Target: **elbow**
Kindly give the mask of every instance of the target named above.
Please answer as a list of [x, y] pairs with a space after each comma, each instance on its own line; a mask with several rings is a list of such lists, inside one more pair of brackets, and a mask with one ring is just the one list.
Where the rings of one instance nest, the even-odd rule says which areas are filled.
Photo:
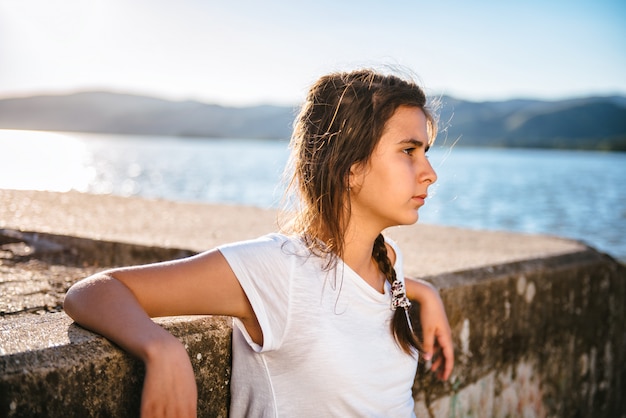
[[68, 290], [63, 301], [63, 309], [67, 315], [71, 317], [72, 319], [77, 320], [77, 316], [79, 315], [82, 296], [81, 298], [82, 289], [84, 286], [84, 282], [88, 279], [84, 279], [72, 285]]
[[85, 278], [73, 284], [66, 293], [63, 303], [63, 309], [67, 315], [80, 324], [81, 317], [88, 312], [89, 308], [96, 302], [102, 292], [102, 288], [110, 278], [107, 274], [100, 273], [96, 275]]

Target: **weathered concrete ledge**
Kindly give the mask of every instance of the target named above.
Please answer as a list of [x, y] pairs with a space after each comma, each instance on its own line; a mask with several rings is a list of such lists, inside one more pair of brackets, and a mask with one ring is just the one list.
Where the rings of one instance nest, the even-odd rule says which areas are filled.
[[[1, 322], [2, 344], [0, 351], [0, 416], [13, 417], [125, 417], [138, 416], [144, 368], [140, 362], [128, 356], [106, 340], [73, 324], [72, 320], [63, 313], [52, 313], [41, 316], [29, 315]], [[229, 401], [231, 322], [229, 318], [209, 317], [181, 317], [177, 318], [162, 318], [155, 320], [184, 342], [189, 353], [196, 375], [201, 416], [210, 417], [226, 417]]]
[[[419, 416], [442, 417], [626, 417], [626, 308], [626, 267], [609, 257], [576, 242], [556, 238], [423, 226], [388, 231], [404, 249], [407, 273], [427, 278], [439, 287], [448, 312], [456, 347], [457, 365], [450, 383], [436, 382], [428, 372], [420, 372], [415, 384], [416, 411]], [[49, 272], [56, 272], [58, 259], [71, 266], [70, 255], [85, 254], [82, 249], [93, 245], [92, 257], [103, 257], [123, 263], [142, 257], [160, 247], [187, 248], [192, 252], [228, 241], [255, 236], [274, 228], [267, 223], [267, 212], [243, 208], [224, 210], [202, 205], [177, 205], [167, 202], [129, 200], [129, 205], [146, 211], [119, 217], [123, 199], [79, 195], [0, 191], [0, 199], [20, 210], [14, 219], [0, 211], [0, 228], [14, 229], [14, 242], [5, 244], [25, 259], [9, 262], [8, 281], [21, 271], [27, 272], [33, 258], [51, 246], [30, 244], [28, 240], [57, 242], [56, 253], [65, 255], [59, 259], [48, 254]], [[0, 416], [136, 416], [142, 376], [142, 366], [108, 342], [72, 324], [64, 312], [35, 315], [23, 313], [0, 318]], [[228, 319], [205, 317], [157, 319], [186, 343], [197, 375], [200, 397], [199, 416], [227, 416], [230, 365], [230, 327]], [[61, 198], [74, 204], [61, 205], [65, 218], [50, 204], [48, 214], [55, 221], [45, 225], [45, 214], [36, 209]], [[117, 263], [97, 261], [95, 267], [86, 258], [74, 273]], [[168, 245], [157, 245], [161, 229], [168, 231]], [[94, 222], [93, 212], [103, 210], [112, 217]], [[152, 215], [150, 228], [141, 220], [147, 211]], [[47, 235], [28, 234], [24, 230], [46, 231]], [[252, 219], [238, 219], [242, 213], [257, 215]], [[181, 220], [178, 231], [170, 222]], [[183, 246], [186, 237], [193, 245]], [[198, 216], [190, 223], [186, 216]]]
[[589, 249], [584, 251], [441, 275], [431, 278], [441, 290], [455, 338], [457, 364], [451, 384], [433, 384], [430, 376], [421, 374], [416, 381], [415, 389], [417, 402], [425, 407], [423, 417], [626, 417], [626, 412], [626, 313], [626, 268], [609, 257]]

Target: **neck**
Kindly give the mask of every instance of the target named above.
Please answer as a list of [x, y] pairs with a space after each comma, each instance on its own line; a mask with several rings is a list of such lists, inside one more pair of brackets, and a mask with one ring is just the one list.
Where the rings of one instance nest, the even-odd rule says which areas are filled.
[[381, 273], [376, 262], [372, 257], [372, 254], [374, 242], [380, 231], [367, 231], [358, 227], [351, 222], [346, 231], [343, 252], [343, 261], [365, 281], [376, 290], [382, 293], [384, 289], [385, 278]]

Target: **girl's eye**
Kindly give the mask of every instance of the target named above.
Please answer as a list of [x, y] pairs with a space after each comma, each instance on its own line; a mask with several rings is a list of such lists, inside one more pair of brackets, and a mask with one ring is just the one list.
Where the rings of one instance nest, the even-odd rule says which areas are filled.
[[403, 152], [408, 155], [411, 156], [412, 156], [416, 148], [415, 147], [411, 147], [409, 148], [403, 149]]

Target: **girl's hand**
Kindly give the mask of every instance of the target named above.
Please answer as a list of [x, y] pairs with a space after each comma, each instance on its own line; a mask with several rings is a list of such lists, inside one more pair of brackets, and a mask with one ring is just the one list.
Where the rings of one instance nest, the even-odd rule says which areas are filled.
[[188, 354], [184, 347], [176, 338], [172, 337], [162, 345], [154, 348], [145, 361], [146, 371], [143, 389], [141, 407], [141, 418], [168, 417], [197, 417], [197, 388], [194, 374]]
[[454, 352], [450, 327], [442, 301], [437, 290], [431, 285], [424, 281], [406, 278], [406, 286], [407, 296], [411, 299], [417, 301], [420, 305], [420, 319], [423, 335], [423, 342], [424, 358], [427, 362], [432, 360], [431, 371], [435, 372], [438, 378], [442, 380], [446, 380], [450, 377], [454, 364]]

